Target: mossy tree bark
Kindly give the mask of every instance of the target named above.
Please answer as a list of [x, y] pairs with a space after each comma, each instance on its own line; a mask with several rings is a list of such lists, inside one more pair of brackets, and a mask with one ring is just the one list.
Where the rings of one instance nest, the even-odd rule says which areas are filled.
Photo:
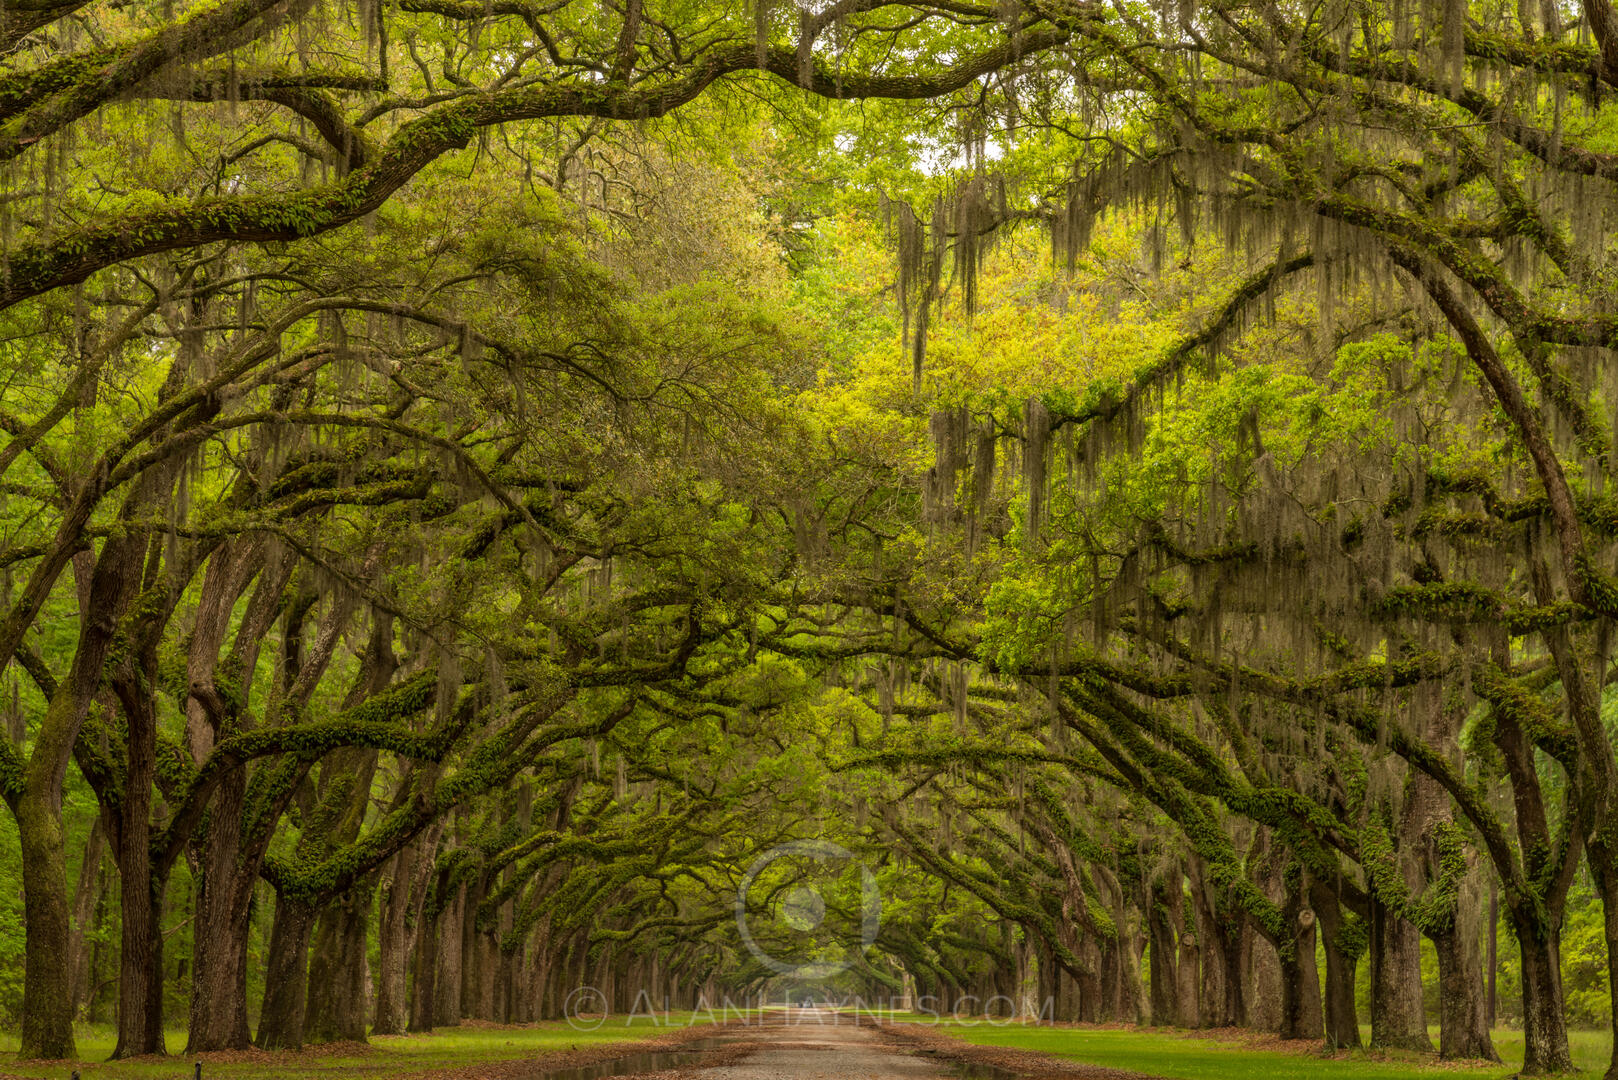
[[1199, 988], [1199, 1011], [1197, 1027], [1214, 1028], [1224, 1026], [1226, 997], [1225, 984], [1226, 965], [1224, 953], [1226, 940], [1220, 926], [1218, 899], [1213, 889], [1207, 881], [1203, 861], [1194, 855], [1187, 859], [1188, 878], [1192, 897], [1201, 965]]
[[433, 1026], [458, 1026], [462, 1018], [461, 1006], [465, 968], [464, 927], [468, 905], [466, 883], [456, 883], [451, 900], [443, 909], [438, 920], [439, 930], [439, 962], [435, 969], [436, 977], [431, 985], [436, 994], [432, 1004]]
[[91, 829], [83, 849], [78, 880], [74, 892], [72, 921], [73, 997], [75, 1015], [83, 1014], [92, 986], [92, 980], [88, 937], [100, 898], [101, 869], [106, 843], [106, 832], [103, 816], [98, 816]]
[[441, 905], [435, 898], [439, 887], [435, 881], [432, 894], [423, 906], [416, 929], [415, 944], [412, 959], [413, 974], [409, 1004], [409, 1032], [431, 1032], [436, 1025], [437, 985], [440, 975]]
[[251, 1046], [247, 1007], [247, 947], [253, 891], [258, 878], [252, 840], [242, 837], [240, 823], [245, 801], [246, 778], [238, 767], [220, 782], [214, 793], [207, 827], [202, 837], [195, 874], [199, 883], [194, 918], [195, 940], [187, 1054], [213, 1050], [242, 1050]]
[[406, 986], [407, 966], [411, 950], [411, 925], [419, 906], [420, 880], [419, 865], [424, 861], [430, 863], [431, 851], [436, 848], [436, 831], [430, 831], [428, 836], [408, 845], [396, 855], [389, 866], [381, 896], [378, 932], [379, 957], [376, 978], [376, 999], [372, 1025], [373, 1034], [404, 1034], [408, 1023]]
[[255, 1044], [264, 1049], [294, 1049], [302, 1046], [307, 1005], [309, 942], [315, 916], [314, 910], [296, 896], [278, 892], [267, 953], [264, 997], [261, 1005], [259, 1026], [255, 1038]]
[[1369, 1047], [1422, 1051], [1434, 1050], [1427, 1028], [1421, 984], [1421, 934], [1416, 926], [1373, 897], [1370, 906], [1370, 967], [1372, 986]]
[[1324, 1031], [1323, 1004], [1319, 974], [1316, 961], [1316, 914], [1303, 902], [1304, 890], [1300, 885], [1282, 908], [1288, 919], [1288, 924], [1297, 928], [1289, 948], [1278, 949], [1281, 974], [1280, 1036], [1284, 1039], [1317, 1040], [1322, 1038]]
[[1479, 943], [1476, 936], [1466, 931], [1475, 928], [1468, 919], [1465, 927], [1455, 927], [1433, 936], [1439, 967], [1440, 997], [1440, 1056], [1445, 1059], [1499, 1061], [1487, 1023]]
[[[1597, 832], [1591, 839], [1588, 850], [1589, 865], [1603, 904], [1603, 927], [1607, 955], [1606, 961], [1609, 986], [1618, 986], [1618, 844], [1614, 843], [1610, 822], [1606, 829]], [[1605, 1080], [1618, 1080], [1618, 1042], [1614, 1042], [1613, 1056], [1605, 1073]], [[1618, 1007], [1611, 1014], [1609, 1027], [1614, 1037], [1618, 1039]]]
[[1184, 905], [1178, 889], [1172, 890], [1162, 881], [1155, 881], [1150, 888], [1146, 919], [1150, 946], [1150, 986], [1149, 993], [1151, 1022], [1155, 1025], [1175, 1024], [1181, 1022], [1178, 920], [1174, 916], [1171, 907]]
[[308, 1011], [304, 1034], [309, 1042], [365, 1041], [367, 1017], [366, 977], [367, 973], [367, 936], [375, 891], [368, 885], [360, 885], [321, 912], [315, 929], [309, 972]]
[[18, 1055], [21, 1060], [76, 1058], [69, 924], [69, 908], [66, 894], [64, 844], [56, 801], [48, 790], [24, 792], [13, 804], [19, 831], [24, 893], [24, 927], [27, 943], [24, 978], [24, 1002]]
[[[363, 874], [333, 899], [323, 890], [315, 896], [321, 903], [313, 932], [314, 954], [308, 968], [307, 1010], [301, 1038], [313, 1042], [364, 1041], [366, 1034], [366, 935], [375, 891], [373, 876]], [[375, 750], [352, 748], [336, 752], [322, 764], [316, 794], [320, 807], [313, 816], [326, 827], [310, 826], [300, 839], [300, 854], [312, 862], [352, 843], [360, 834], [371, 801], [378, 756]], [[344, 702], [344, 709], [353, 709], [386, 689], [399, 667], [393, 651], [394, 626], [391, 617], [380, 613], [374, 619], [360, 668]]]
[[[767, 72], [815, 94], [834, 99], [939, 97], [1069, 40], [1075, 18], [1096, 13], [1086, 6], [1054, 23], [1039, 19], [1001, 34], [994, 23], [996, 41], [946, 66], [917, 72], [861, 71], [825, 63], [818, 49], [737, 43], [701, 47], [665, 73], [603, 84], [552, 78], [510, 83], [436, 104], [374, 146], [356, 123], [330, 108], [311, 108], [306, 96], [267, 95], [313, 121], [344, 159], [361, 162], [334, 182], [293, 192], [249, 197], [213, 197], [157, 213], [134, 214], [77, 231], [68, 239], [42, 237], [32, 243], [13, 245], [0, 295], [0, 308], [79, 282], [114, 264], [152, 254], [225, 242], [295, 241], [342, 227], [375, 211], [432, 162], [471, 143], [482, 129], [524, 120], [567, 117], [645, 120], [667, 115], [694, 100], [724, 77], [750, 71]], [[23, 108], [0, 144], [0, 159], [24, 155], [46, 133], [58, 131], [133, 87], [165, 85], [159, 76], [220, 45], [266, 37], [276, 29], [276, 20], [255, 18], [271, 6], [263, 0], [237, 0], [195, 22], [113, 50], [69, 57], [11, 77], [6, 88]], [[454, 20], [488, 17], [449, 5], [418, 4]], [[816, 19], [804, 24], [802, 45], [810, 46], [829, 22]], [[196, 92], [206, 101], [220, 96], [205, 89]]]
[[[245, 1049], [251, 1045], [246, 998], [247, 939], [253, 892], [270, 830], [265, 822], [257, 833], [243, 828], [247, 786], [246, 764], [227, 764], [213, 791], [205, 828], [193, 843], [194, 872], [199, 879], [193, 925], [195, 938], [187, 1052]], [[293, 568], [290, 560], [266, 562], [259, 542], [245, 542], [217, 551], [205, 571], [188, 658], [187, 735], [195, 765], [206, 763], [215, 745], [240, 731], [261, 642], [279, 613], [280, 596]], [[236, 603], [256, 579], [257, 585], [248, 603], [248, 612], [236, 629], [228, 659], [221, 658]], [[294, 618], [288, 646], [301, 634], [301, 624]], [[289, 799], [296, 779], [288, 777], [281, 799]]]
[[[23, 872], [26, 951], [19, 1057], [53, 1059], [75, 1057], [71, 935], [61, 803], [65, 774], [121, 619], [136, 591], [143, 541], [127, 535], [105, 542], [95, 564], [70, 673], [55, 689], [21, 777], [21, 787], [11, 804], [18, 823]], [[138, 504], [139, 492], [126, 502], [126, 512]]]
[[1362, 932], [1355, 934], [1358, 923], [1351, 924], [1334, 888], [1317, 881], [1310, 884], [1311, 906], [1318, 920], [1326, 965], [1323, 998], [1323, 1020], [1326, 1045], [1331, 1048], [1356, 1049], [1362, 1045], [1357, 1012], [1356, 989], [1356, 968], [1365, 946]]
[[[125, 717], [123, 786], [115, 805], [105, 810], [117, 823], [116, 840], [120, 883], [121, 947], [119, 957], [118, 1038], [112, 1055], [115, 1059], [165, 1052], [162, 910], [173, 860], [178, 857], [178, 846], [171, 840], [155, 850], [152, 822], [152, 793], [157, 777], [159, 641], [174, 611], [180, 589], [158, 591], [143, 609], [131, 632], [132, 648], [110, 672], [113, 690]], [[148, 587], [155, 585], [155, 574], [148, 574]]]

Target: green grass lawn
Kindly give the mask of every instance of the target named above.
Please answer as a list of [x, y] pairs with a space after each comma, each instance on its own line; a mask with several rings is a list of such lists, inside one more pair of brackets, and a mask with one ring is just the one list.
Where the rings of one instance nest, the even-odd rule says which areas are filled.
[[[1409, 1054], [1400, 1059], [1356, 1053], [1330, 1058], [1245, 1047], [1239, 1042], [1194, 1037], [1184, 1032], [1166, 1029], [1115, 1029], [960, 1023], [946, 1020], [940, 1026], [953, 1036], [975, 1044], [1041, 1051], [1089, 1063], [1184, 1080], [1241, 1080], [1268, 1075], [1293, 1080], [1346, 1080], [1364, 1076], [1382, 1080], [1434, 1080], [1435, 1076], [1458, 1073], [1484, 1080], [1510, 1075], [1521, 1064], [1523, 1051], [1521, 1031], [1495, 1030], [1494, 1042], [1505, 1065], [1462, 1069]], [[1598, 1077], [1607, 1065], [1611, 1048], [1610, 1034], [1605, 1031], [1577, 1031], [1570, 1034], [1574, 1059], [1586, 1076]]]
[[[676, 1027], [710, 1023], [718, 1014], [675, 1012], [665, 1018], [611, 1016], [595, 1031], [576, 1031], [560, 1020], [522, 1027], [469, 1026], [440, 1029], [430, 1034], [374, 1037], [368, 1051], [327, 1056], [306, 1052], [278, 1055], [252, 1055], [260, 1060], [231, 1063], [210, 1060], [203, 1071], [207, 1080], [265, 1080], [325, 1074], [358, 1080], [372, 1080], [424, 1070], [463, 1066], [575, 1049], [583, 1049], [644, 1039]], [[0, 1035], [0, 1073], [45, 1078], [67, 1078], [75, 1068], [88, 1080], [190, 1080], [190, 1060], [176, 1056], [164, 1061], [105, 1062], [115, 1043], [115, 1032], [110, 1026], [84, 1026], [78, 1032], [78, 1048], [82, 1062], [53, 1064], [15, 1062], [16, 1034]], [[168, 1032], [168, 1047], [176, 1051], [186, 1043], [183, 1029]]]

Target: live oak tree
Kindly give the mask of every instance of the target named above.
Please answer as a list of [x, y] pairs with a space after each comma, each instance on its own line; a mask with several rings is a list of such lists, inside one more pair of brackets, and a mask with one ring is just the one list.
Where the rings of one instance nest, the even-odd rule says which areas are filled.
[[[120, 1053], [161, 1050], [161, 959], [153, 923], [173, 860], [189, 854], [202, 872], [191, 1033], [194, 1048], [246, 1043], [246, 914], [280, 817], [303, 801], [309, 783], [340, 823], [337, 789], [366, 791], [379, 749], [400, 755], [399, 811], [364, 838], [345, 825], [318, 843], [358, 849], [324, 873], [272, 875], [294, 900], [345, 891], [457, 804], [525, 768], [533, 725], [566, 704], [546, 673], [603, 632], [622, 639], [631, 619], [652, 617], [660, 644], [621, 678], [640, 686], [678, 669], [704, 635], [696, 619], [680, 634], [664, 616], [697, 601], [678, 575], [643, 601], [621, 597], [622, 616], [582, 615], [606, 601], [617, 546], [619, 573], [684, 517], [635, 507], [649, 470], [702, 457], [699, 446], [765, 418], [742, 402], [734, 335], [719, 352], [681, 323], [679, 302], [645, 318], [609, 299], [619, 286], [585, 262], [545, 198], [506, 202], [505, 227], [526, 216], [522, 233], [472, 228], [435, 244], [436, 274], [401, 276], [406, 250], [356, 271], [332, 248], [261, 258], [228, 250], [127, 280], [138, 296], [107, 298], [118, 320], [61, 394], [44, 379], [37, 418], [18, 419], [7, 464], [29, 449], [41, 475], [72, 497], [42, 500], [43, 517], [8, 550], [11, 566], [32, 567], [30, 590], [11, 612], [20, 623], [50, 595], [53, 574], [78, 557], [86, 609], [103, 612], [109, 625], [81, 641], [74, 663], [101, 663], [113, 635], [128, 634], [127, 650], [113, 654], [105, 705], [126, 723], [95, 727], [96, 679], [64, 680], [26, 649], [20, 661], [54, 708], [8, 785], [38, 878], [30, 881], [29, 1037], [51, 1054], [67, 1050], [65, 881], [51, 819], [70, 751], [115, 818], [125, 896]], [[487, 745], [459, 763], [485, 765], [445, 787], [434, 777], [478, 709], [444, 715], [434, 728], [411, 720], [430, 706], [433, 669], [452, 700], [468, 631], [485, 638], [472, 661], [540, 664], [533, 675], [496, 677], [499, 685], [539, 696], [485, 731]], [[550, 645], [500, 644], [459, 612], [480, 593], [532, 620], [519, 640], [555, 635]], [[124, 431], [102, 454], [84, 456], [85, 412], [125, 369], [137, 402], [132, 416], [92, 411], [88, 418]], [[131, 340], [174, 344], [166, 382], [127, 364]], [[341, 720], [304, 734], [312, 701], [330, 685], [347, 683]], [[185, 746], [163, 741], [155, 724], [165, 697], [186, 714]], [[115, 520], [97, 516], [97, 502], [134, 478], [138, 493]], [[263, 653], [276, 656], [258, 707], [250, 691]], [[665, 408], [683, 420], [673, 442], [638, 423], [663, 424]], [[147, 581], [92, 587], [95, 566]], [[404, 237], [420, 222], [408, 213], [372, 227]], [[56, 457], [63, 433], [77, 441], [76, 473]], [[75, 555], [111, 531], [119, 537], [94, 560]], [[338, 646], [353, 638], [360, 668], [347, 675]], [[414, 643], [403, 662], [393, 654], [397, 623]], [[27, 314], [47, 327], [67, 315], [47, 307]], [[80, 734], [55, 758], [47, 734]], [[545, 310], [580, 311], [556, 332]], [[414, 572], [448, 556], [450, 573]], [[569, 597], [553, 610], [545, 595], [559, 588]], [[617, 677], [598, 671], [584, 683], [610, 685]], [[766, 326], [743, 328], [763, 344]], [[162, 810], [150, 820], [155, 783]]]
[[[213, 243], [292, 241], [353, 223], [375, 210], [433, 162], [516, 121], [550, 121], [562, 145], [586, 142], [602, 122], [660, 117], [696, 99], [725, 76], [760, 70], [829, 98], [922, 98], [947, 93], [1003, 68], [1032, 65], [1037, 54], [1068, 39], [1070, 31], [1032, 10], [1003, 21], [998, 10], [883, 3], [840, 4], [801, 20], [761, 7], [758, 19], [729, 11], [716, 20], [699, 6], [649, 7], [637, 0], [600, 18], [596, 6], [485, 8], [433, 2], [338, 11], [263, 0], [171, 16], [158, 9], [124, 9], [102, 35], [80, 38], [75, 17], [85, 5], [63, 5], [39, 27], [16, 26], [4, 91], [5, 159], [12, 170], [4, 304], [76, 283], [125, 259]], [[119, 160], [114, 149], [94, 190], [67, 183], [49, 163], [94, 136], [106, 110], [127, 96], [139, 103], [142, 126], [159, 126], [173, 115], [176, 150], [189, 157], [211, 142], [208, 166]], [[922, 51], [955, 33], [959, 19], [967, 27], [962, 53], [946, 65], [897, 63], [893, 55]], [[518, 149], [525, 175], [538, 163], [558, 186], [587, 178], [569, 154], [535, 159]], [[201, 112], [209, 132], [185, 127], [185, 116]], [[214, 104], [199, 111], [168, 102]]]
[[[1519, 953], [1528, 1073], [1570, 1069], [1560, 937], [1586, 870], [1601, 901], [1609, 999], [1618, 979], [1613, 740], [1602, 711], [1614, 593], [1611, 502], [1610, 122], [1618, 23], [1605, 0], [1572, 5], [1009, 4], [466, 4], [425, 0], [351, 8], [251, 1], [204, 8], [56, 4], [0, 12], [0, 228], [4, 237], [4, 658], [15, 704], [0, 777], [19, 830], [28, 940], [23, 1053], [70, 1055], [74, 955], [63, 800], [89, 787], [119, 872], [119, 1055], [163, 1050], [164, 920], [177, 867], [193, 878], [190, 1048], [276, 1046], [483, 1019], [553, 1017], [586, 980], [627, 1009], [646, 986], [682, 1005], [784, 985], [737, 935], [732, 904], [752, 860], [785, 840], [831, 838], [876, 869], [891, 914], [866, 952], [853, 877], [825, 883], [831, 917], [817, 935], [760, 929], [766, 949], [850, 962], [838, 985], [967, 1007], [1032, 988], [1063, 1018], [1262, 1024], [1289, 1036], [1357, 1046], [1356, 970], [1369, 966], [1372, 1044], [1427, 1049], [1419, 950], [1435, 949], [1442, 1055], [1491, 1058], [1482, 925], [1492, 884]], [[743, 914], [770, 916], [809, 870], [775, 867]], [[245, 956], [258, 933], [270, 958], [255, 1034]], [[375, 1002], [361, 994], [373, 919], [381, 950]]]
[[[735, 72], [766, 71], [827, 97], [920, 97], [948, 92], [1000, 68], [1021, 66], [1068, 35], [1036, 15], [1003, 23], [993, 11], [968, 14], [972, 48], [953, 66], [896, 66], [875, 38], [926, 41], [956, 14], [890, 5], [920, 15], [919, 25], [890, 31], [883, 5], [859, 5], [778, 29], [769, 14], [714, 23], [703, 12], [629, 4], [604, 24], [593, 7], [495, 11], [435, 4], [339, 11], [255, 0], [216, 9], [120, 8], [115, 14], [68, 4], [5, 16], [4, 127], [4, 304], [24, 320], [65, 314], [63, 289], [91, 282], [70, 298], [77, 363], [66, 395], [11, 418], [8, 467], [94, 392], [102, 367], [158, 316], [179, 348], [157, 408], [83, 477], [65, 477], [62, 520], [0, 628], [0, 655], [10, 662], [105, 499], [122, 499], [124, 520], [162, 512], [187, 454], [215, 427], [220, 395], [263, 389], [272, 413], [291, 410], [298, 390], [287, 369], [263, 377], [264, 352], [310, 317], [341, 328], [344, 311], [412, 319], [389, 302], [322, 294], [287, 306], [255, 336], [260, 272], [234, 265], [236, 245], [302, 240], [364, 220], [443, 156], [516, 121], [550, 121], [539, 141], [499, 132], [505, 168], [576, 197], [582, 207], [617, 213], [607, 175], [583, 165], [579, 152], [612, 121], [664, 116]], [[123, 527], [96, 557], [83, 602], [99, 619], [84, 624], [72, 674], [43, 684], [52, 708], [7, 789], [24, 838], [31, 948], [24, 1055], [69, 1053], [62, 842], [57, 814], [63, 776], [121, 620], [143, 593], [136, 578], [151, 540]], [[243, 700], [263, 637], [280, 615], [278, 573], [294, 580], [290, 557], [261, 574], [262, 539], [231, 545], [211, 536], [173, 592], [208, 564], [219, 642], [228, 605], [251, 586], [261, 594], [256, 619], [233, 637]], [[211, 817], [201, 927], [220, 919], [240, 930], [267, 827], [301, 783], [299, 765], [273, 766], [270, 800], [240, 849], [230, 810]], [[274, 722], [303, 709], [359, 605], [332, 598], [308, 664], [294, 654]], [[237, 944], [220, 973], [225, 996], [199, 995], [191, 1039], [197, 1047], [245, 1041]], [[193, 763], [198, 767], [233, 722], [211, 699], [216, 657], [200, 656], [191, 674], [203, 689], [188, 699]], [[126, 903], [138, 912], [150, 873], [141, 864], [147, 793], [132, 806]], [[155, 1049], [161, 1028], [131, 1009], [132, 1028], [120, 1034], [132, 1051]], [[299, 361], [314, 373], [345, 346], [319, 335]], [[437, 315], [423, 322], [480, 350], [481, 332]], [[221, 316], [243, 329], [220, 353], [203, 327]], [[126, 457], [159, 432], [168, 446], [137, 466]], [[229, 769], [218, 799], [246, 797], [241, 772]], [[387, 555], [374, 550], [360, 577], [372, 575]], [[131, 747], [135, 768], [149, 770], [149, 751]], [[190, 372], [192, 356], [206, 357], [207, 374]], [[202, 979], [220, 966], [205, 952]], [[264, 278], [290, 286], [273, 267]], [[125, 992], [144, 993], [131, 975]]]
[[[1604, 204], [1602, 156], [1579, 141], [1599, 131], [1608, 10], [1591, 4], [1583, 29], [1564, 29], [1562, 13], [1448, 8], [1436, 25], [1398, 7], [1345, 5], [1310, 13], [1225, 8], [1122, 16], [1111, 24], [1073, 20], [1074, 33], [1090, 47], [1079, 126], [1115, 107], [1130, 117], [1080, 156], [1071, 182], [1043, 204], [976, 209], [971, 179], [917, 226], [900, 220], [898, 288], [920, 281], [919, 304], [935, 303], [947, 282], [971, 308], [970, 239], [1024, 215], [1050, 223], [1061, 259], [1088, 255], [1090, 217], [1109, 202], [1140, 202], [1192, 242], [1210, 229], [1257, 263], [1230, 305], [1128, 380], [1096, 383], [1072, 398], [1060, 387], [1018, 414], [991, 411], [974, 455], [972, 423], [940, 416], [935, 459], [944, 490], [984, 491], [977, 476], [1003, 432], [1024, 444], [1028, 535], [1042, 534], [1050, 439], [1080, 430], [1068, 470], [1100, 471], [1111, 447], [1137, 442], [1163, 382], [1180, 379], [1201, 350], [1222, 351], [1256, 301], [1303, 273], [1315, 276], [1326, 330], [1350, 339], [1367, 333], [1342, 317], [1344, 288], [1376, 282], [1371, 325], [1389, 315], [1472, 365], [1450, 414], [1400, 420], [1405, 460], [1358, 468], [1361, 491], [1347, 498], [1385, 507], [1381, 522], [1342, 501], [1338, 454], [1300, 486], [1271, 483], [1274, 463], [1258, 435], [1232, 458], [1253, 464], [1259, 501], [1196, 493], [1202, 532], [1134, 546], [1123, 539], [1159, 514], [1136, 506], [1098, 537], [1089, 518], [1063, 524], [1074, 536], [1048, 556], [1056, 596], [1003, 594], [1013, 610], [1032, 601], [1044, 626], [1091, 622], [1098, 643], [1121, 635], [1147, 657], [1169, 656], [1221, 691], [1234, 722], [1254, 691], [1318, 711], [1313, 695], [1249, 677], [1241, 653], [1258, 647], [1293, 672], [1316, 637], [1344, 661], [1380, 667], [1388, 690], [1409, 679], [1409, 700], [1383, 703], [1383, 712], [1413, 715], [1391, 738], [1371, 710], [1342, 712], [1352, 738], [1390, 744], [1413, 774], [1395, 817], [1426, 825], [1435, 907], [1413, 904], [1415, 866], [1390, 874], [1385, 847], [1372, 844], [1369, 868], [1380, 883], [1372, 918], [1419, 925], [1447, 950], [1456, 932], [1437, 916], [1470, 857], [1445, 840], [1444, 816], [1463, 820], [1505, 884], [1507, 910], [1524, 950], [1530, 1071], [1568, 1068], [1556, 958], [1561, 909], [1582, 854], [1599, 882], [1610, 864], [1603, 837], [1612, 755], [1593, 689], [1605, 683], [1605, 586], [1598, 515], [1582, 508], [1599, 499], [1610, 435], [1589, 400], [1602, 397], [1607, 318], [1599, 300], [1606, 250], [1591, 222]], [[1515, 848], [1491, 808], [1468, 798], [1457, 755], [1457, 687], [1485, 699], [1500, 749], [1487, 751], [1517, 795]], [[1163, 730], [1128, 699], [1083, 694], [1076, 719]], [[1343, 608], [1291, 626], [1274, 599], [1297, 591]], [[1535, 753], [1565, 769], [1573, 797], [1545, 807]], [[1124, 673], [1129, 694], [1205, 697], [1209, 692]], [[1045, 663], [1038, 628], [1018, 663], [1061, 675], [1072, 640]], [[1154, 596], [1166, 560], [1191, 572], [1189, 595]], [[1288, 649], [1232, 634], [1233, 621], [1292, 635]], [[1558, 691], [1561, 720], [1521, 711], [1545, 687]], [[1357, 569], [1376, 548], [1393, 521], [1394, 562]], [[1150, 625], [1194, 615], [1205, 621], [1189, 640]], [[1012, 92], [994, 104], [1022, 119], [1028, 97]], [[1472, 454], [1435, 445], [1458, 427]], [[1476, 1010], [1462, 1009], [1450, 1024], [1477, 1031]], [[1514, 637], [1530, 649], [1526, 663], [1505, 651]], [[1347, 579], [1325, 567], [1345, 548]], [[1153, 229], [1154, 262], [1165, 262], [1163, 233]], [[1458, 1032], [1452, 1049], [1476, 1045], [1475, 1035]], [[1283, 711], [1278, 729], [1310, 721]], [[1185, 471], [1186, 443], [1167, 455]], [[1352, 626], [1370, 617], [1374, 638]], [[942, 275], [954, 247], [956, 276]], [[1394, 371], [1390, 392], [1408, 393]], [[1587, 29], [1594, 43], [1566, 40]]]

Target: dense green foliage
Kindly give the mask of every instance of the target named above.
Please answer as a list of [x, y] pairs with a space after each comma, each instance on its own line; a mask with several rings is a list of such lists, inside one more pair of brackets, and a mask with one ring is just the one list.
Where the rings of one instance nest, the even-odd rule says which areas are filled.
[[0, 783], [0, 1014], [27, 1057], [74, 1057], [74, 1021], [116, 1021], [115, 1057], [160, 1052], [182, 1013], [189, 1050], [284, 1048], [486, 1020], [555, 1019], [588, 984], [614, 1009], [828, 990], [992, 1013], [1268, 1030], [1337, 1047], [1372, 1047], [1495, 1061], [1494, 1021], [1520, 1026], [1526, 1073], [1572, 1069], [1567, 1025], [1618, 1025], [1618, 705], [1609, 689], [1618, 594], [1613, 287], [1618, 16], [1609, 0], [1148, 4], [1132, 0], [714, 5], [697, 0], [126, 3], [45, 0], [0, 8]]

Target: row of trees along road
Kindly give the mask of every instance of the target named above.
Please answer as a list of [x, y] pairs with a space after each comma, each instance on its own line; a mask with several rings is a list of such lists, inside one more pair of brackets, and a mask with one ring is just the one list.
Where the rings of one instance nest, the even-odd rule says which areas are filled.
[[[622, 4], [236, 2], [184, 9], [63, 2], [0, 11], [0, 309], [5, 345], [1, 654], [10, 698], [0, 780], [15, 822], [27, 960], [19, 1008], [23, 1056], [72, 1056], [74, 1014], [100, 995], [92, 939], [116, 925], [118, 1056], [162, 1051], [170, 993], [185, 988], [189, 1050], [291, 1046], [460, 1021], [556, 1016], [572, 986], [597, 984], [619, 1008], [760, 992], [776, 974], [738, 941], [731, 903], [753, 857], [789, 838], [836, 839], [874, 868], [887, 916], [864, 952], [858, 881], [839, 877], [817, 947], [851, 961], [844, 987], [981, 1001], [1051, 1000], [1062, 1018], [1269, 1026], [1286, 1036], [1357, 1047], [1363, 995], [1374, 1045], [1428, 1049], [1422, 954], [1434, 957], [1441, 1055], [1490, 1059], [1496, 910], [1508, 928], [1528, 1073], [1570, 1070], [1563, 937], [1571, 911], [1594, 919], [1606, 1017], [1618, 982], [1618, 766], [1605, 697], [1618, 592], [1608, 474], [1613, 446], [1610, 94], [1618, 85], [1618, 19], [1608, 1], [1537, 5], [1008, 3]], [[801, 872], [781, 865], [759, 903], [768, 913]]]
[[[537, 939], [536, 986], [586, 944], [642, 935], [641, 927], [580, 920], [639, 880], [627, 868], [562, 903], [570, 867], [613, 855], [611, 809], [585, 797], [605, 740], [625, 742], [624, 783], [665, 783], [685, 829], [746, 802], [749, 784], [699, 785], [665, 763], [724, 705], [703, 698], [764, 647], [750, 613], [784, 584], [777, 517], [766, 513], [782, 480], [765, 449], [794, 442], [776, 390], [799, 379], [798, 347], [765, 317], [780, 268], [749, 230], [758, 217], [734, 171], [705, 175], [692, 144], [739, 139], [722, 108], [648, 140], [645, 123], [710, 95], [770, 91], [782, 77], [825, 97], [933, 96], [1019, 66], [1069, 31], [972, 17], [956, 63], [903, 66], [884, 54], [940, 32], [927, 8], [919, 28], [885, 29], [890, 11], [869, 15], [870, 36], [823, 56], [815, 41], [852, 32], [840, 9], [797, 23], [679, 5], [306, 4], [300, 0], [235, 0], [220, 6], [9, 5], [0, 17], [6, 390], [7, 605], [0, 632], [18, 718], [0, 772], [19, 835], [26, 938], [22, 1056], [70, 1056], [76, 988], [63, 807], [71, 776], [89, 787], [119, 873], [118, 1055], [162, 1050], [166, 886], [182, 862], [190, 880], [190, 1049], [248, 1044], [248, 935], [265, 886], [275, 894], [259, 1040], [278, 1045], [364, 1032], [364, 944], [377, 882], [387, 881], [377, 1029], [397, 1029], [404, 1014], [405, 958], [416, 926], [416, 1026], [491, 996], [517, 1012], [511, 958]], [[437, 920], [467, 927], [458, 951], [419, 929]], [[479, 935], [507, 932], [498, 979]], [[700, 949], [666, 969], [699, 971]]]

